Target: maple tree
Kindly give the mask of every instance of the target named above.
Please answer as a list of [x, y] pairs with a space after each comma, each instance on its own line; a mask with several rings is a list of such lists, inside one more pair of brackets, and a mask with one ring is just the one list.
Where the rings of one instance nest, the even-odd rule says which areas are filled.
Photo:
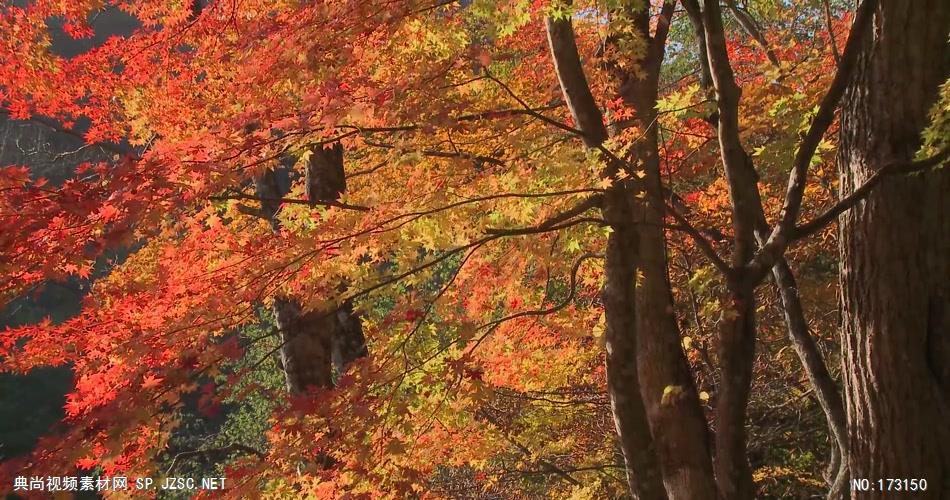
[[[38, 367], [68, 365], [76, 376], [61, 429], [43, 438], [30, 455], [4, 460], [0, 477], [100, 470], [106, 475], [159, 476], [213, 456], [229, 480], [226, 496], [528, 496], [749, 499], [761, 493], [846, 495], [850, 477], [923, 477], [940, 493], [941, 466], [919, 465], [950, 450], [942, 434], [927, 455], [880, 451], [861, 434], [862, 387], [886, 368], [860, 366], [863, 300], [873, 273], [846, 267], [869, 257], [843, 252], [845, 405], [834, 377], [836, 354], [821, 351], [837, 337], [835, 286], [828, 273], [806, 271], [836, 262], [833, 221], [876, 196], [903, 197], [877, 191], [893, 178], [946, 176], [947, 88], [947, 63], [920, 77], [867, 66], [874, 21], [902, 15], [894, 2], [793, 2], [795, 8], [736, 2], [382, 1], [37, 1], [0, 7], [0, 104], [12, 120], [34, 120], [110, 153], [100, 161], [86, 161], [61, 185], [37, 177], [26, 164], [0, 167], [0, 303], [7, 303], [55, 280], [96, 278], [79, 314], [62, 322], [43, 321], [7, 329], [0, 338], [4, 372], [25, 373]], [[899, 138], [902, 150], [871, 170], [841, 171], [850, 184], [837, 195], [834, 156], [863, 158], [868, 146], [853, 139], [869, 126], [855, 81], [875, 73], [914, 80], [918, 94]], [[814, 391], [828, 444], [815, 439], [805, 447], [828, 457], [797, 469], [790, 459], [750, 459], [771, 437], [762, 431], [787, 385]], [[136, 19], [139, 27], [68, 58], [51, 50], [52, 17], [76, 40], [93, 37], [95, 16], [117, 8]], [[907, 67], [946, 50], [947, 7], [933, 1], [913, 18], [929, 34]], [[946, 246], [945, 195], [930, 190], [930, 214], [903, 239], [928, 231], [940, 238], [915, 244], [936, 262]], [[929, 336], [939, 378], [933, 387], [926, 373], [900, 393], [927, 389], [940, 404], [919, 413], [933, 426], [944, 417], [946, 350]], [[947, 265], [933, 263], [920, 317], [940, 316]], [[214, 444], [181, 449], [185, 428], [227, 413]], [[874, 427], [878, 444], [916, 429], [881, 403], [875, 415], [892, 419], [898, 431]], [[839, 228], [842, 242], [855, 241], [850, 228], [878, 223], [855, 221]], [[109, 261], [106, 251], [125, 247], [128, 258]], [[928, 323], [913, 331], [946, 332]], [[835, 118], [846, 92], [843, 120]]]

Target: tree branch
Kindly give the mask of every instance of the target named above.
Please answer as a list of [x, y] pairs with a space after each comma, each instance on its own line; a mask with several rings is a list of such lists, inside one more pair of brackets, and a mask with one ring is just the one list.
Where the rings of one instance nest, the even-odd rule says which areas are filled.
[[701, 9], [697, 0], [681, 0], [693, 28], [694, 36], [697, 45], [698, 55], [701, 70], [700, 77], [700, 81], [701, 87], [705, 90], [712, 88], [712, 83], [708, 57], [708, 53]]
[[267, 456], [262, 452], [252, 447], [238, 443], [231, 443], [231, 444], [221, 447], [192, 450], [184, 451], [179, 453], [174, 456], [171, 463], [165, 472], [166, 475], [170, 474], [177, 464], [181, 460], [197, 456], [216, 454], [225, 454], [237, 452], [254, 455], [263, 460]]
[[525, 228], [486, 228], [484, 233], [492, 235], [507, 236], [531, 234], [538, 232], [545, 232], [557, 227], [557, 225], [582, 214], [592, 208], [600, 207], [603, 199], [602, 195], [598, 194], [587, 198], [573, 207], [550, 217], [536, 226]]
[[482, 68], [485, 73], [487, 78], [500, 86], [505, 92], [522, 106], [523, 113], [538, 119], [555, 127], [562, 130], [581, 137], [585, 137], [584, 133], [580, 130], [576, 129], [542, 114], [532, 107], [512, 91], [510, 87], [489, 73], [487, 68]]
[[[517, 448], [524, 454], [526, 458], [537, 456], [531, 450], [510, 436], [503, 428], [503, 426], [486, 411], [477, 411], [477, 415], [479, 415], [498, 429], [499, 433], [511, 444]], [[550, 472], [559, 476], [569, 483], [576, 486], [580, 486], [583, 484], [567, 472], [554, 464], [542, 458], [539, 457], [535, 459], [537, 463], [546, 469]]]
[[739, 106], [741, 91], [736, 82], [726, 45], [726, 40], [718, 1], [704, 2], [703, 20], [709, 64], [717, 101], [718, 116], [715, 122], [720, 148], [720, 154], [729, 188], [732, 210], [732, 222], [735, 244], [732, 259], [734, 267], [738, 268], [754, 255], [755, 249], [754, 231], [755, 227], [754, 208], [761, 203], [757, 187], [758, 177], [751, 159], [742, 145], [739, 124]]
[[853, 207], [868, 196], [873, 189], [887, 177], [898, 175], [904, 175], [923, 171], [938, 166], [950, 158], [950, 147], [949, 145], [935, 155], [927, 159], [904, 163], [891, 163], [881, 168], [852, 193], [838, 201], [836, 204], [814, 219], [795, 228], [791, 239], [795, 240], [807, 237], [825, 227], [843, 213]]
[[284, 204], [297, 204], [336, 207], [347, 210], [362, 211], [371, 211], [370, 207], [355, 205], [334, 201], [327, 200], [319, 201], [312, 201], [304, 199], [279, 198], [261, 197], [244, 194], [233, 194], [229, 195], [213, 196], [208, 199], [217, 201], [228, 200], [247, 200], [265, 202], [276, 202]]
[[[422, 150], [418, 153], [424, 156], [440, 158], [458, 158], [472, 160], [470, 161], [490, 164], [498, 166], [504, 166], [505, 162], [499, 159], [493, 157], [473, 154], [462, 151], [449, 151], [427, 150]], [[398, 147], [392, 144], [389, 144], [366, 140], [364, 143], [369, 146], [390, 149], [397, 149]]]
[[666, 41], [670, 30], [673, 15], [675, 11], [676, 1], [665, 0], [661, 9], [654, 34], [650, 41], [651, 62], [659, 66], [662, 60], [662, 55], [665, 50]]
[[828, 29], [832, 53], [836, 66], [840, 66], [841, 62], [841, 56], [839, 52], [835, 35], [832, 22], [833, 17], [829, 0], [823, 0], [823, 4], [826, 24]]
[[603, 122], [603, 116], [592, 95], [580, 60], [571, 19], [547, 17], [545, 21], [548, 41], [558, 79], [568, 106], [574, 121], [580, 129], [585, 145], [591, 148], [599, 147], [609, 136]]
[[776, 67], [780, 67], [779, 61], [775, 53], [770, 46], [754, 20], [749, 13], [739, 8], [736, 4], [735, 0], [726, 0], [726, 4], [745, 32], [764, 50], [769, 61]]
[[858, 10], [836, 74], [813, 119], [806, 134], [802, 137], [792, 165], [792, 170], [789, 177], [786, 198], [781, 214], [779, 223], [770, 236], [769, 241], [779, 238], [793, 229], [801, 207], [809, 165], [822, 138], [834, 119], [835, 111], [857, 65], [864, 41], [870, 30], [877, 0], [864, 0]]
[[724, 276], [728, 277], [733, 275], [734, 271], [718, 254], [712, 244], [705, 236], [671, 205], [667, 203], [666, 208], [668, 213], [677, 221], [680, 226], [678, 228], [690, 236], [695, 243], [706, 256]]

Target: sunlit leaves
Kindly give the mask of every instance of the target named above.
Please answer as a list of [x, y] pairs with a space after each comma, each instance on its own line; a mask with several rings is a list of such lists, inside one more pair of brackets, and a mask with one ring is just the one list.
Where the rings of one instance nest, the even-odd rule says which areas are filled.
[[[235, 496], [332, 496], [337, 493], [406, 496], [450, 490], [465, 480], [473, 490], [530, 496], [615, 497], [613, 425], [603, 393], [603, 248], [610, 233], [596, 206], [552, 229], [543, 223], [608, 188], [647, 180], [640, 157], [608, 178], [601, 175], [605, 152], [587, 152], [575, 138], [547, 56], [542, 17], [572, 15], [592, 87], [611, 124], [636, 119], [605, 74], [606, 61], [635, 73], [647, 47], [630, 20], [607, 15], [618, 4], [513, 1], [457, 3], [332, 1], [211, 3], [193, 20], [188, 2], [139, 2], [121, 5], [144, 25], [129, 37], [114, 37], [75, 59], [51, 54], [45, 17], [65, 14], [73, 34], [84, 36], [83, 22], [102, 2], [36, 2], [35, 10], [0, 10], [1, 45], [0, 102], [15, 118], [46, 116], [68, 125], [89, 119], [85, 139], [111, 151], [102, 163], [85, 165], [63, 186], [49, 186], [21, 166], [0, 168], [2, 299], [9, 299], [45, 280], [106, 274], [92, 285], [81, 314], [59, 325], [41, 323], [5, 331], [0, 344], [5, 369], [13, 371], [70, 363], [76, 372], [76, 388], [67, 398], [66, 452], [42, 442], [36, 454], [57, 474], [73, 465], [152, 475], [190, 397], [206, 415], [256, 395], [268, 401], [238, 415], [256, 420], [262, 453], [228, 458]], [[768, 196], [828, 74], [828, 54], [791, 36], [778, 52], [794, 64], [771, 69], [755, 46], [730, 41], [743, 91], [743, 126], [759, 169], [769, 217], [779, 208]], [[709, 124], [713, 96], [703, 95], [693, 74], [669, 74], [657, 104], [665, 197], [725, 250], [732, 208]], [[337, 376], [337, 387], [294, 398], [282, 393], [272, 321], [260, 312], [280, 296], [293, 296], [307, 311], [323, 311], [350, 298], [362, 319], [371, 355]], [[718, 297], [722, 282], [694, 246], [670, 223], [671, 280], [679, 303], [689, 304], [687, 357], [699, 367], [714, 322], [724, 309]], [[338, 140], [344, 146], [347, 190], [337, 204], [306, 200], [304, 171], [315, 150]], [[289, 170], [285, 200], [255, 200], [253, 178], [279, 165]], [[576, 466], [587, 487], [528, 479], [545, 459]], [[608, 152], [627, 156], [645, 136], [638, 127], [624, 127], [604, 145]], [[827, 167], [807, 193], [822, 202], [830, 197]], [[125, 262], [95, 265], [110, 249], [131, 248]], [[266, 201], [278, 204], [277, 229], [257, 215]], [[605, 49], [607, 31], [628, 37]], [[823, 143], [815, 162], [825, 161], [833, 144]], [[670, 50], [671, 68], [686, 53]], [[784, 14], [769, 11], [784, 28]], [[338, 466], [317, 466], [330, 456]]]

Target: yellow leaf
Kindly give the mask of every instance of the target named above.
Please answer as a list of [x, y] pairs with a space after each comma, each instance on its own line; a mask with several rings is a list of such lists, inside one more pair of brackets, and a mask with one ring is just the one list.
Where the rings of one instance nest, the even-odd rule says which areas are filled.
[[664, 389], [661, 399], [661, 405], [669, 405], [674, 404], [681, 399], [685, 392], [683, 386], [675, 385], [667, 385]]

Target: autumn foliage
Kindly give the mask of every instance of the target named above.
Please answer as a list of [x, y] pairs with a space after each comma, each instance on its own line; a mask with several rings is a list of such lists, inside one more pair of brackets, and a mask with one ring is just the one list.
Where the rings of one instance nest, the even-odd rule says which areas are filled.
[[[192, 456], [173, 443], [190, 418], [217, 418], [251, 399], [272, 405], [259, 417], [264, 447], [232, 439], [219, 461], [233, 498], [353, 495], [371, 497], [617, 497], [628, 491], [606, 383], [605, 253], [615, 226], [597, 207], [616, 189], [654, 178], [635, 153], [646, 131], [634, 106], [619, 96], [617, 73], [644, 74], [651, 39], [669, 29], [654, 108], [663, 199], [668, 283], [678, 341], [696, 387], [667, 386], [663, 404], [675, 404], [681, 392], [694, 393], [705, 420], [716, 433], [721, 355], [716, 329], [742, 311], [723, 265], [738, 267], [733, 187], [724, 171], [715, 121], [718, 88], [704, 81], [691, 23], [685, 9], [623, 2], [433, 1], [61, 1], [40, 0], [0, 7], [0, 105], [12, 120], [34, 120], [81, 137], [102, 159], [81, 164], [62, 185], [36, 177], [27, 165], [0, 166], [0, 300], [6, 304], [58, 280], [79, 279], [91, 283], [79, 314], [59, 324], [49, 321], [6, 329], [0, 336], [2, 370], [22, 374], [39, 367], [68, 365], [75, 374], [63, 421], [26, 456], [3, 458], [1, 490], [17, 475], [58, 475], [77, 470], [160, 478]], [[748, 1], [760, 22], [760, 42], [726, 11], [726, 52], [740, 92], [741, 131], [767, 222], [780, 221], [793, 158], [831, 86], [856, 14], [848, 7], [802, 1], [789, 8]], [[766, 278], [768, 262], [752, 295], [759, 346], [753, 362], [748, 415], [751, 473], [758, 489], [774, 496], [803, 496], [827, 489], [823, 469], [834, 441], [789, 342], [781, 296]], [[334, 371], [334, 384], [295, 394], [260, 378], [260, 372], [281, 373], [275, 302], [291, 299], [318, 317], [348, 302], [359, 317], [369, 354]], [[799, 291], [812, 334], [836, 374], [836, 234], [830, 224], [788, 241], [779, 250], [799, 273]], [[544, 19], [571, 19], [583, 70], [611, 135], [598, 148], [586, 144], [553, 65]], [[799, 226], [823, 214], [836, 203], [835, 121], [819, 135], [804, 186]], [[338, 199], [312, 200], [304, 174], [314, 155], [339, 143], [344, 150], [345, 190]], [[105, 9], [119, 9], [139, 23], [131, 34], [100, 39], [87, 50], [67, 58], [50, 48], [56, 27], [78, 41], [96, 36], [95, 16]], [[288, 188], [277, 200], [260, 196], [254, 182], [280, 171]], [[648, 39], [622, 9], [649, 12]], [[648, 193], [630, 188], [630, 203], [647, 203]], [[271, 220], [261, 216], [270, 201], [280, 207]]]

